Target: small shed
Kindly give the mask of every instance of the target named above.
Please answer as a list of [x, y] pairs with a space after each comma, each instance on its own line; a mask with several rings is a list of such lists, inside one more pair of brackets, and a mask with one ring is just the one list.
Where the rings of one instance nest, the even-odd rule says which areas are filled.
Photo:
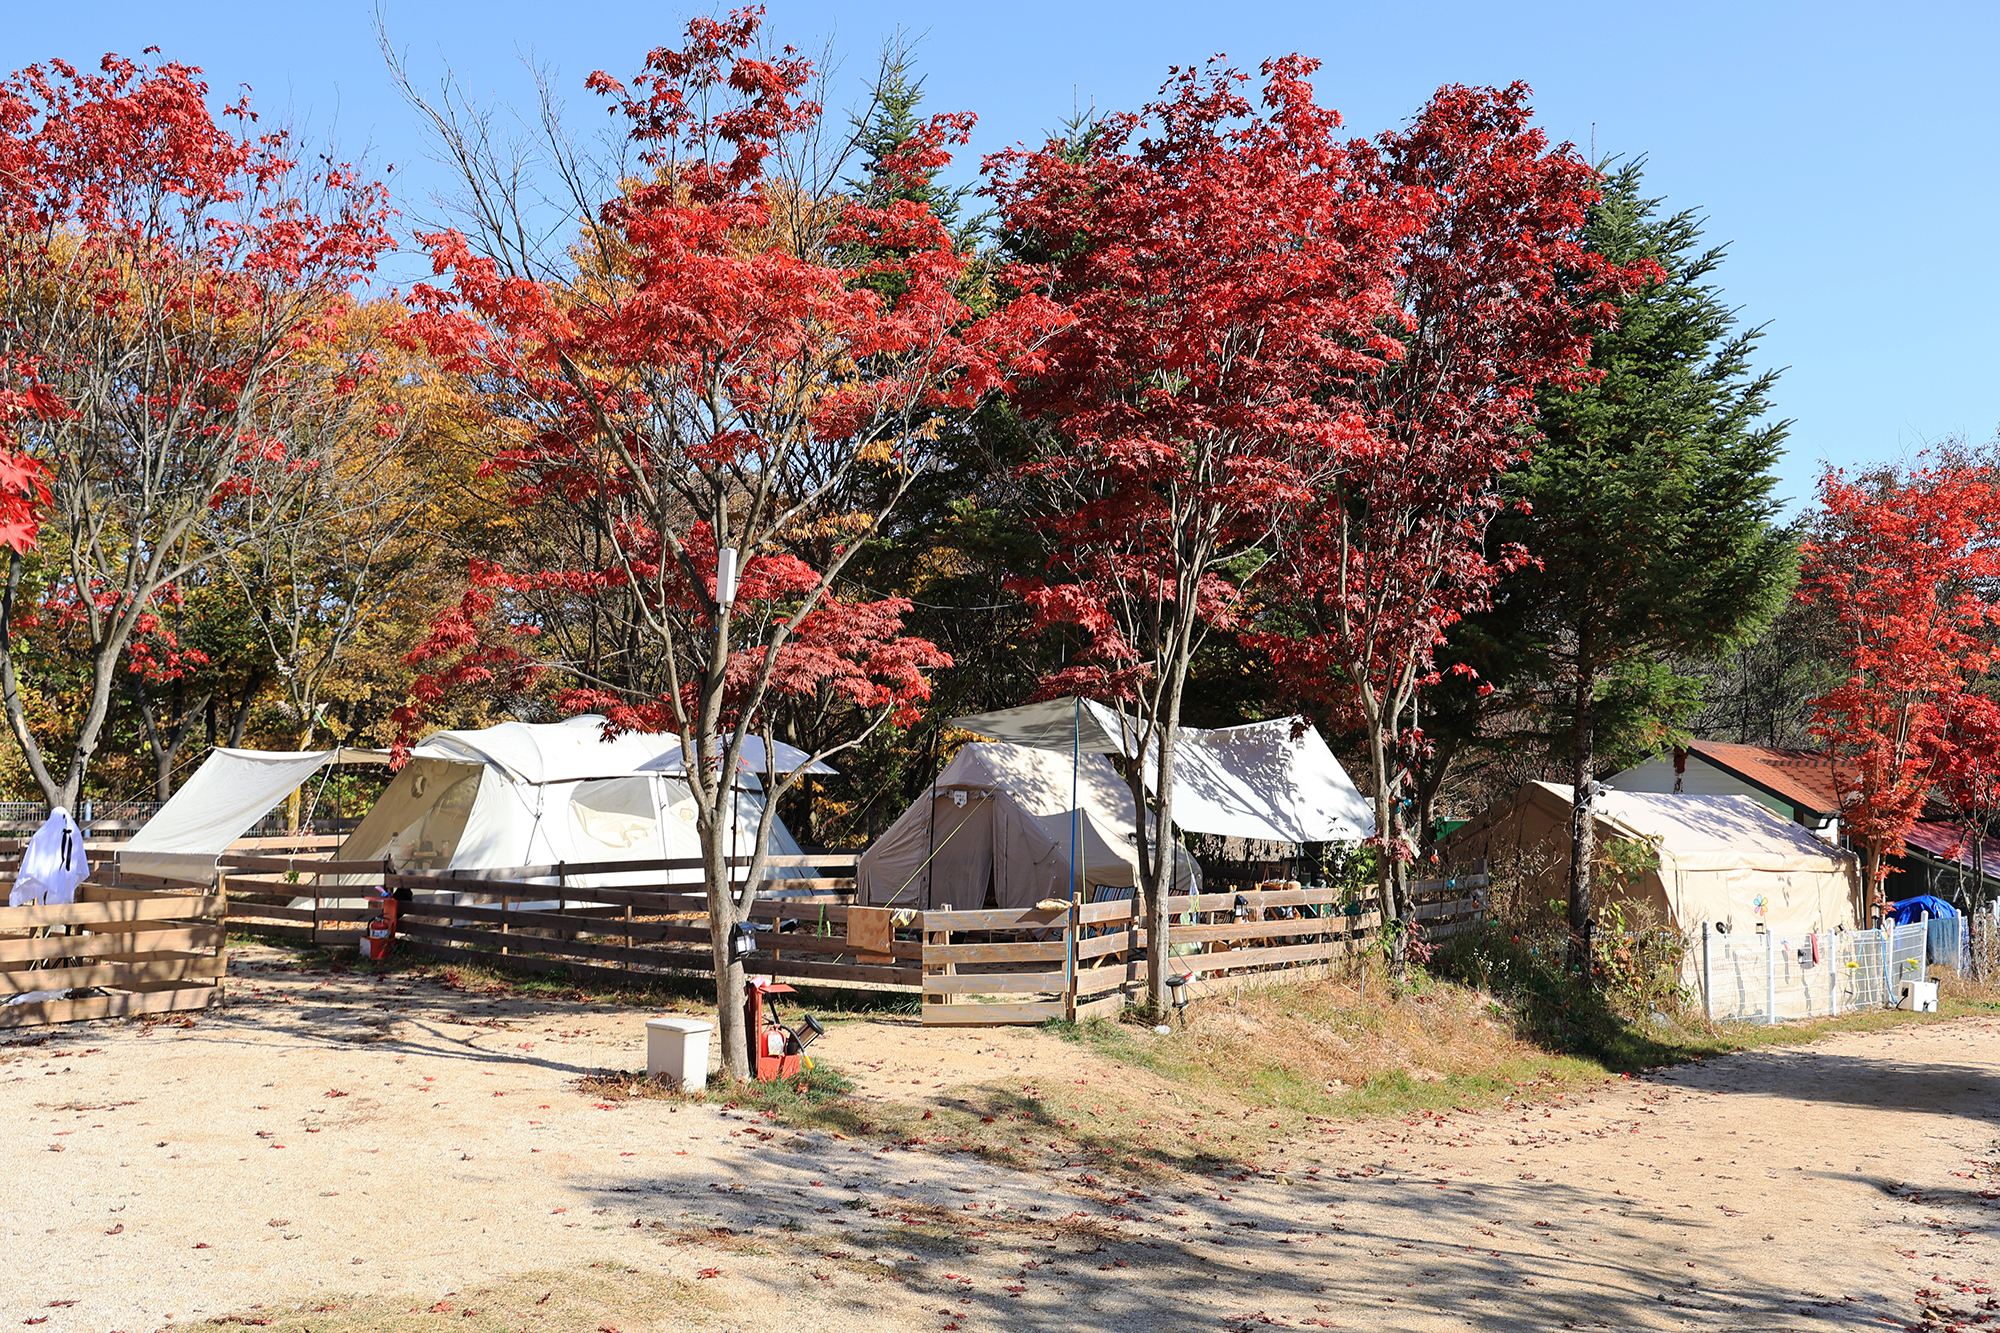
[[[1657, 794], [1610, 791], [1594, 802], [1595, 835], [1601, 848], [1613, 841], [1650, 843], [1660, 863], [1622, 890], [1623, 897], [1652, 907], [1664, 923], [1691, 934], [1705, 922], [1729, 932], [1765, 929], [1790, 935], [1856, 927], [1862, 888], [1856, 859], [1750, 797]], [[1512, 878], [1537, 899], [1564, 897], [1571, 843], [1572, 789], [1566, 785], [1532, 782], [1491, 806], [1446, 838], [1439, 851], [1451, 863], [1483, 858], [1496, 878]]]

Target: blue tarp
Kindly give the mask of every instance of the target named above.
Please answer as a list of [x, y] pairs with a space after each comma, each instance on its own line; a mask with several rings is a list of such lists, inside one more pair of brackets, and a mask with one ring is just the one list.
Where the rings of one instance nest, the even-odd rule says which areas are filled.
[[1898, 924], [1910, 924], [1927, 915], [1933, 918], [1950, 918], [1959, 916], [1959, 911], [1948, 902], [1933, 895], [1920, 895], [1887, 905], [1886, 914]]

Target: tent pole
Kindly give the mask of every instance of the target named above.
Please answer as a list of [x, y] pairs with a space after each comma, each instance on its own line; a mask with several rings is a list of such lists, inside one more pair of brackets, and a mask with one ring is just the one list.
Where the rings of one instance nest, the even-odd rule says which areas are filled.
[[1068, 923], [1066, 934], [1065, 963], [1066, 979], [1065, 1016], [1070, 1022], [1075, 1020], [1078, 979], [1077, 970], [1077, 945], [1078, 927], [1077, 850], [1080, 837], [1080, 727], [1081, 695], [1073, 696], [1072, 807], [1072, 833], [1070, 853], [1070, 877]]

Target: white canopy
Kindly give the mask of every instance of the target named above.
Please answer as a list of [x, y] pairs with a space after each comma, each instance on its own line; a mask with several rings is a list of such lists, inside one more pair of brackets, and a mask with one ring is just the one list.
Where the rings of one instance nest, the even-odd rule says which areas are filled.
[[[833, 774], [838, 771], [797, 748], [780, 741], [775, 741], [776, 773], [785, 774], [802, 771], [814, 774]], [[756, 736], [747, 736], [744, 741], [739, 762], [740, 771], [756, 776], [773, 770], [767, 760], [764, 740]], [[672, 738], [670, 748], [641, 766], [644, 770], [684, 776], [687, 770], [678, 739]]]
[[335, 759], [341, 751], [273, 752], [218, 748], [120, 851], [119, 864], [125, 872], [175, 878], [206, 879], [214, 870], [217, 857], [310, 776]]
[[[1174, 825], [1186, 831], [1290, 843], [1356, 842], [1374, 835], [1374, 813], [1314, 727], [1299, 717], [1218, 729], [1180, 728], [1175, 756]], [[1139, 747], [1136, 725], [1105, 704], [1068, 697], [1004, 710], [953, 718], [952, 725], [1003, 741], [1047, 751], [1134, 755]], [[1155, 768], [1147, 764], [1147, 789], [1156, 789]]]
[[[1351, 842], [1374, 836], [1374, 811], [1339, 764], [1316, 729], [1301, 719], [1282, 719], [1222, 729], [1183, 729], [1176, 747], [1173, 822], [1183, 830], [1289, 843]], [[1149, 789], [1156, 785], [1154, 766], [1146, 768]]]
[[1130, 755], [1138, 749], [1135, 728], [1114, 709], [1092, 700], [1064, 697], [1013, 708], [952, 718], [951, 725], [1003, 742], [1045, 750], [1071, 751], [1073, 747], [1084, 753]]

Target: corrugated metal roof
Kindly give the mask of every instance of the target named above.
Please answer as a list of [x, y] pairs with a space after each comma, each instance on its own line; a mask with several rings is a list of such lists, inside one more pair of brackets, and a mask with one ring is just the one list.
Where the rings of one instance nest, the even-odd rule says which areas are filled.
[[[1961, 825], [1934, 821], [1916, 823], [1903, 839], [1907, 844], [1943, 862], [1961, 864], [1969, 869], [1974, 865], [1975, 849], [1974, 842]], [[2000, 838], [1987, 837], [1977, 850], [1984, 875], [2000, 878]]]

